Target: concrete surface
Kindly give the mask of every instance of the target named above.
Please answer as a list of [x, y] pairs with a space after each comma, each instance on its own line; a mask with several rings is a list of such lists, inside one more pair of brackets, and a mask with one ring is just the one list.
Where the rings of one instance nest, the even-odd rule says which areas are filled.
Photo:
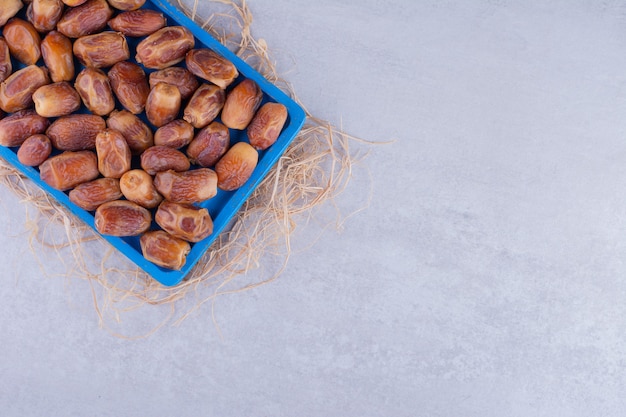
[[[99, 328], [87, 285], [67, 285], [63, 279], [42, 278], [29, 250], [24, 228], [24, 207], [12, 193], [1, 188], [0, 261], [9, 273], [0, 289], [0, 416], [199, 416], [623, 416], [626, 405], [626, 191], [626, 2], [444, 1], [249, 0], [255, 36], [266, 39], [281, 69], [312, 113], [340, 125], [354, 135], [373, 140], [398, 139], [394, 145], [375, 146], [337, 203], [348, 212], [371, 197], [370, 207], [347, 220], [342, 231], [326, 230], [308, 250], [295, 253], [281, 279], [252, 291], [220, 298], [214, 309], [224, 339], [211, 324], [211, 308], [204, 308], [177, 327], [166, 327], [144, 340], [122, 340]], [[301, 248], [320, 234], [314, 223], [302, 227], [293, 242]], [[135, 317], [125, 330], [142, 332], [142, 319]]]

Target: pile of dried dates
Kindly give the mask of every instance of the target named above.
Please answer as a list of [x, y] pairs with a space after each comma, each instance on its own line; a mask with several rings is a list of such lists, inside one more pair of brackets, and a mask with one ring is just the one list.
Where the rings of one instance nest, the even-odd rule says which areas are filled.
[[[94, 212], [95, 225], [100, 234], [115, 236], [139, 236], [143, 257], [161, 267], [177, 270], [182, 268], [192, 244], [212, 234], [213, 224], [209, 211], [198, 204], [215, 196], [218, 190], [232, 191], [242, 186], [250, 177], [258, 162], [258, 152], [271, 146], [277, 139], [287, 119], [287, 109], [281, 103], [263, 102], [263, 92], [252, 79], [241, 79], [235, 65], [209, 48], [198, 48], [191, 32], [183, 26], [168, 26], [163, 13], [144, 7], [144, 0], [1, 0], [0, 16], [0, 145], [15, 148], [20, 163], [37, 168], [42, 181], [56, 189], [68, 193], [70, 201], [85, 210]], [[246, 130], [248, 140], [230, 144], [231, 129]], [[127, 41], [137, 37], [134, 61]], [[159, 228], [152, 228], [153, 220]]]

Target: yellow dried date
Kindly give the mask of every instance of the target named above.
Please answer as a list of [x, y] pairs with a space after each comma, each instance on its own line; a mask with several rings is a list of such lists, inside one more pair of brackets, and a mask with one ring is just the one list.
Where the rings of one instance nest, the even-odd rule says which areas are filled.
[[109, 27], [114, 30], [120, 32], [129, 37], [140, 37], [147, 36], [166, 26], [167, 22], [163, 14], [154, 10], [146, 9], [137, 10], [124, 12], [119, 14], [108, 22]]
[[159, 193], [164, 196], [167, 200], [174, 202], [191, 204], [201, 202], [213, 197], [217, 194], [217, 176], [213, 170], [206, 168], [201, 168], [183, 172], [178, 172], [170, 170], [157, 173], [154, 180], [154, 184]]
[[44, 162], [50, 155], [52, 151], [52, 145], [48, 137], [42, 134], [36, 134], [27, 138], [20, 147], [17, 152], [18, 159], [23, 165], [30, 166], [38, 166]]
[[163, 82], [177, 87], [181, 94], [181, 98], [186, 101], [195, 91], [199, 85], [198, 79], [190, 72], [185, 68], [174, 66], [150, 73], [149, 78], [149, 82], [151, 89], [160, 82]]
[[136, 61], [147, 68], [156, 69], [163, 69], [176, 64], [184, 59], [187, 52], [194, 47], [195, 43], [193, 35], [187, 28], [180, 26], [165, 27], [153, 33], [140, 42], [137, 46]]
[[185, 108], [183, 119], [195, 127], [199, 129], [203, 128], [213, 121], [218, 115], [224, 105], [226, 95], [224, 90], [215, 85], [207, 84], [202, 84], [195, 92]]
[[97, 231], [104, 235], [123, 237], [140, 235], [149, 229], [151, 222], [151, 213], [146, 209], [133, 202], [124, 200], [117, 200], [104, 203], [96, 209], [94, 221]]
[[63, 116], [55, 120], [46, 131], [46, 135], [50, 138], [55, 148], [62, 150], [74, 151], [94, 149], [96, 140], [98, 133], [106, 128], [106, 124], [103, 118], [99, 116], [90, 114], [70, 114], [72, 115]]
[[246, 79], [233, 88], [227, 97], [222, 111], [221, 118], [223, 124], [230, 128], [242, 130], [246, 128], [254, 116], [261, 103], [263, 97], [263, 93], [257, 84], [252, 79]]
[[53, 82], [70, 81], [74, 79], [75, 71], [72, 44], [69, 38], [57, 31], [50, 31], [41, 42], [41, 50], [44, 62], [50, 73], [50, 77]]
[[177, 87], [164, 83], [159, 83], [153, 87], [148, 96], [145, 107], [146, 116], [149, 122], [158, 128], [176, 119], [180, 110], [182, 100], [180, 92]]
[[40, 179], [53, 188], [63, 191], [73, 188], [82, 183], [94, 180], [100, 175], [97, 166], [97, 159], [96, 154], [91, 151], [82, 151], [74, 152], [68, 151], [49, 158], [40, 165]]
[[87, 67], [80, 72], [76, 78], [74, 86], [86, 107], [93, 113], [100, 116], [106, 115], [112, 112], [115, 108], [115, 100], [108, 76], [103, 71], [91, 67]]
[[8, 113], [16, 112], [31, 107], [33, 103], [32, 94], [40, 87], [49, 83], [50, 80], [46, 69], [35, 65], [30, 65], [15, 72], [0, 84], [0, 108], [4, 111]]
[[140, 240], [140, 244], [143, 256], [149, 261], [161, 267], [174, 270], [180, 270], [186, 262], [186, 258], [191, 249], [190, 244], [183, 240], [172, 236], [164, 231], [161, 230], [148, 232], [141, 236]]
[[192, 125], [182, 119], [178, 119], [164, 125], [156, 130], [154, 134], [154, 145], [167, 146], [176, 149], [181, 148], [189, 144], [194, 139], [194, 129]]
[[190, 50], [186, 55], [186, 65], [189, 71], [195, 75], [216, 85], [224, 89], [232, 83], [237, 78], [239, 74], [233, 63], [212, 50], [204, 48]]
[[288, 114], [285, 106], [279, 103], [274, 103], [268, 102], [262, 106], [257, 112], [247, 129], [247, 133], [250, 144], [257, 150], [263, 150], [275, 143], [287, 119]]
[[32, 96], [36, 111], [40, 115], [46, 117], [58, 117], [68, 115], [78, 110], [81, 105], [81, 98], [77, 91], [67, 82], [63, 81], [58, 83], [48, 84], [37, 89]]
[[230, 136], [228, 128], [219, 122], [213, 122], [198, 133], [189, 145], [187, 149], [187, 155], [192, 163], [200, 165], [204, 167], [213, 167], [221, 157], [225, 154], [229, 147], [230, 141]]
[[140, 161], [142, 169], [151, 175], [155, 175], [157, 172], [166, 171], [170, 169], [180, 172], [189, 170], [190, 166], [189, 159], [180, 151], [170, 147], [164, 146], [156, 146], [156, 145], [147, 149], [141, 154]]
[[138, 204], [146, 208], [151, 209], [157, 206], [163, 201], [163, 197], [159, 193], [154, 185], [152, 176], [146, 172], [140, 169], [134, 169], [125, 173], [120, 180], [120, 188], [125, 198]]
[[33, 110], [22, 110], [0, 119], [0, 145], [8, 147], [13, 147], [22, 145], [25, 140], [32, 135], [44, 133], [50, 124], [49, 120], [39, 115]]
[[152, 130], [137, 116], [126, 110], [115, 111], [111, 112], [106, 123], [108, 127], [117, 130], [123, 134], [131, 150], [132, 154], [136, 155], [141, 153], [154, 144], [153, 135]]
[[215, 172], [217, 173], [218, 181], [217, 186], [221, 189], [227, 191], [232, 191], [241, 187], [251, 176], [258, 162], [258, 152], [249, 144], [245, 142], [238, 142], [231, 147], [226, 153], [217, 163], [215, 167]]
[[13, 18], [4, 26], [3, 35], [8, 45], [12, 57], [26, 65], [35, 65], [41, 56], [41, 48], [40, 50], [41, 39], [40, 35], [31, 23], [22, 19], [17, 18]]
[[77, 38], [98, 32], [105, 28], [108, 20], [113, 16], [113, 11], [106, 0], [89, 0], [77, 6], [69, 9], [68, 9], [61, 18], [57, 25], [57, 30], [69, 38]]
[[12, 65], [10, 53], [6, 40], [0, 35], [0, 82], [4, 81], [7, 78], [11, 75], [12, 71]]
[[209, 236], [213, 230], [213, 223], [210, 215], [207, 209], [198, 207], [188, 204], [175, 203], [168, 201], [163, 201], [159, 206], [155, 216], [156, 223], [165, 231], [171, 235], [189, 242], [198, 242]]
[[109, 71], [108, 75], [112, 89], [122, 106], [134, 114], [140, 114], [144, 109], [150, 90], [146, 75], [141, 67], [133, 63], [126, 61], [116, 63]]
[[69, 198], [71, 202], [88, 211], [94, 211], [101, 205], [108, 202], [120, 199], [122, 196], [118, 179], [110, 178], [101, 178], [84, 183], [77, 186], [69, 192]]
[[120, 178], [123, 174], [131, 169], [131, 151], [123, 135], [118, 131], [111, 129], [105, 129], [96, 135], [96, 151], [98, 158], [98, 168], [100, 172], [104, 177], [113, 178]]
[[32, 24], [37, 31], [45, 33], [54, 29], [62, 16], [64, 9], [64, 3], [60, 0], [32, 0], [32, 1], [27, 10], [27, 18]]

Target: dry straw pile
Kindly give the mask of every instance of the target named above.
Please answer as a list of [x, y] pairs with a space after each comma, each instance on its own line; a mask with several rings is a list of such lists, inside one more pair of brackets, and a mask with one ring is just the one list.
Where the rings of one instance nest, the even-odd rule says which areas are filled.
[[[298, 223], [306, 223], [316, 216], [316, 209], [329, 204], [346, 186], [350, 178], [353, 163], [362, 157], [348, 148], [355, 139], [307, 112], [307, 120], [302, 130], [260, 186], [243, 206], [229, 231], [222, 233], [198, 264], [182, 283], [172, 288], [162, 286], [123, 257], [87, 226], [64, 209], [8, 164], [0, 159], [0, 182], [7, 186], [38, 214], [27, 223], [34, 255], [43, 250], [57, 254], [63, 273], [51, 273], [45, 260], [40, 260], [42, 275], [62, 275], [70, 285], [78, 281], [88, 283], [101, 326], [116, 334], [124, 317], [140, 310], [145, 318], [148, 306], [167, 306], [154, 316], [159, 320], [146, 324], [146, 335], [168, 323], [177, 324], [208, 302], [214, 301], [217, 296], [251, 289], [276, 279], [284, 268], [292, 251], [290, 239]], [[251, 34], [252, 15], [245, 0], [212, 0], [216, 11], [206, 18], [198, 14], [198, 0], [190, 7], [178, 0], [177, 7], [298, 102], [297, 97], [289, 84], [279, 77], [264, 41], [255, 39]]]

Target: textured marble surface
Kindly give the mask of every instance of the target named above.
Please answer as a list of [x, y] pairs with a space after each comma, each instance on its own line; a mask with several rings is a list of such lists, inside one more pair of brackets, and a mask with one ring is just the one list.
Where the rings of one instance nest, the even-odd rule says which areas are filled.
[[[360, 1], [250, 0], [254, 35], [267, 41], [279, 68], [312, 113], [339, 125], [356, 136], [377, 141], [396, 139], [394, 144], [369, 147], [354, 142], [354, 149], [371, 151], [336, 204], [347, 214], [370, 200], [369, 207], [346, 220], [341, 230], [319, 231], [314, 222], [300, 227], [293, 239], [298, 248], [280, 279], [255, 290], [219, 298], [214, 312], [222, 333], [221, 339], [212, 323], [210, 307], [201, 310], [176, 327], [166, 327], [144, 340], [122, 340], [99, 328], [88, 285], [44, 277], [33, 261], [24, 227], [29, 207], [6, 189], [0, 188], [0, 259], [5, 271], [0, 289], [0, 412], [1, 416], [167, 416], [227, 415], [241, 416], [622, 416], [626, 407], [626, 97], [626, 4], [618, 1]], [[128, 331], [143, 329], [142, 317], [134, 317]], [[209, 1], [200, 8], [205, 12], [213, 7]]]

